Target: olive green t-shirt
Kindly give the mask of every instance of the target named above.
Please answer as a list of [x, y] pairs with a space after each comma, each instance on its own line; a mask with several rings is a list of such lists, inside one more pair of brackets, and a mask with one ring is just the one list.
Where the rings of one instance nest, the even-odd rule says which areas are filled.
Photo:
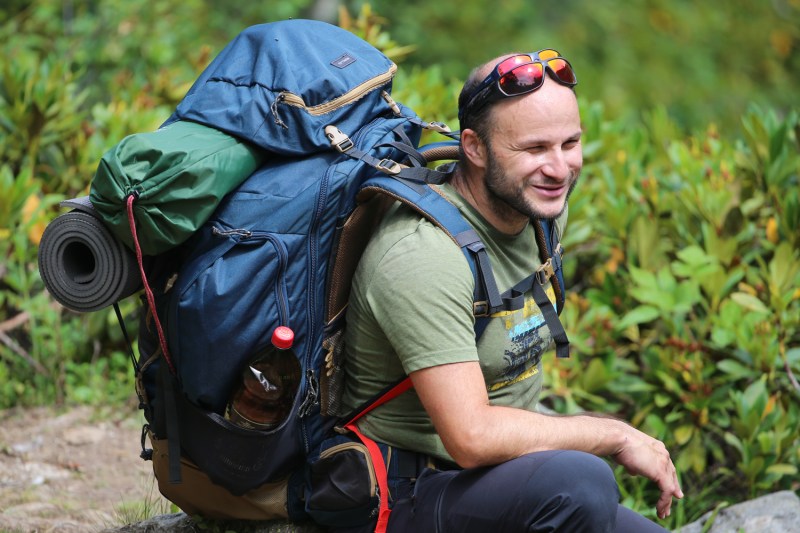
[[[541, 389], [541, 356], [553, 340], [532, 294], [526, 294], [524, 309], [494, 314], [476, 346], [473, 310], [474, 277], [461, 250], [446, 233], [408, 207], [397, 204], [389, 211], [365, 250], [354, 277], [347, 315], [345, 368], [347, 377], [343, 401], [347, 410], [359, 407], [382, 389], [412, 372], [437, 365], [473, 361], [480, 361], [490, 401], [495, 404], [533, 410]], [[372, 439], [446, 460], [451, 460], [413, 388], [367, 415], [359, 423], [359, 429]], [[533, 228], [529, 223], [520, 234], [511, 236], [498, 232], [448, 184], [440, 188], [477, 232], [488, 251], [500, 293], [531, 274], [541, 264]], [[555, 222], [560, 236], [566, 220], [566, 213]], [[552, 302], [556, 301], [549, 284], [545, 289]]]

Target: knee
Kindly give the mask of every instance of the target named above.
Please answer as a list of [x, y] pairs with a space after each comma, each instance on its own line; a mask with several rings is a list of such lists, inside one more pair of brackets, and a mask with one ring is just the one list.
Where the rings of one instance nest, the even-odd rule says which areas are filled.
[[571, 530], [605, 531], [612, 530], [615, 522], [619, 498], [618, 488], [612, 469], [605, 461], [591, 454], [576, 451], [566, 450], [553, 452], [552, 456], [540, 467], [536, 477], [540, 483], [544, 477], [548, 485], [546, 506], [561, 517]]

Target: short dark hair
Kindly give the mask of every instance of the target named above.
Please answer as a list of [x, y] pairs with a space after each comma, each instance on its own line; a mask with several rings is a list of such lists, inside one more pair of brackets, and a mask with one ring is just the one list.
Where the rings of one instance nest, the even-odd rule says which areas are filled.
[[[485, 65], [474, 68], [464, 83], [458, 99], [458, 108], [460, 112], [460, 121], [459, 126], [461, 131], [468, 129], [474, 130], [478, 138], [488, 146], [490, 145], [490, 137], [489, 133], [492, 125], [490, 116], [492, 107], [491, 102], [476, 106], [474, 96], [475, 89], [482, 83], [484, 76], [481, 75], [485, 69]], [[459, 164], [463, 169], [466, 164], [466, 157], [461, 146], [459, 146]]]

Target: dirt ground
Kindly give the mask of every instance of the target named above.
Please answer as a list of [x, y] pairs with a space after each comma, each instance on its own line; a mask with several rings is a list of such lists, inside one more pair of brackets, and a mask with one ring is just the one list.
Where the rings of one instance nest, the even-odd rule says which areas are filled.
[[151, 463], [139, 459], [142, 418], [139, 412], [102, 412], [86, 407], [59, 411], [48, 408], [0, 410], [0, 532], [92, 532], [141, 520], [144, 513], [159, 514], [171, 512], [168, 502], [161, 497], [154, 483]]

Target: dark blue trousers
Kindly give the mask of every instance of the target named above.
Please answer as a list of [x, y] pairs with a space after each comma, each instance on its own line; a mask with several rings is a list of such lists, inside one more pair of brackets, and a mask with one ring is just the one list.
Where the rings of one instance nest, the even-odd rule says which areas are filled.
[[618, 504], [619, 493], [612, 470], [605, 461], [591, 454], [574, 451], [548, 451], [529, 454], [496, 466], [462, 470], [439, 470], [425, 469], [416, 480], [398, 476], [397, 468], [390, 460], [389, 469], [392, 511], [389, 523], [389, 533], [443, 533], [592, 532], [665, 532], [664, 528]]

